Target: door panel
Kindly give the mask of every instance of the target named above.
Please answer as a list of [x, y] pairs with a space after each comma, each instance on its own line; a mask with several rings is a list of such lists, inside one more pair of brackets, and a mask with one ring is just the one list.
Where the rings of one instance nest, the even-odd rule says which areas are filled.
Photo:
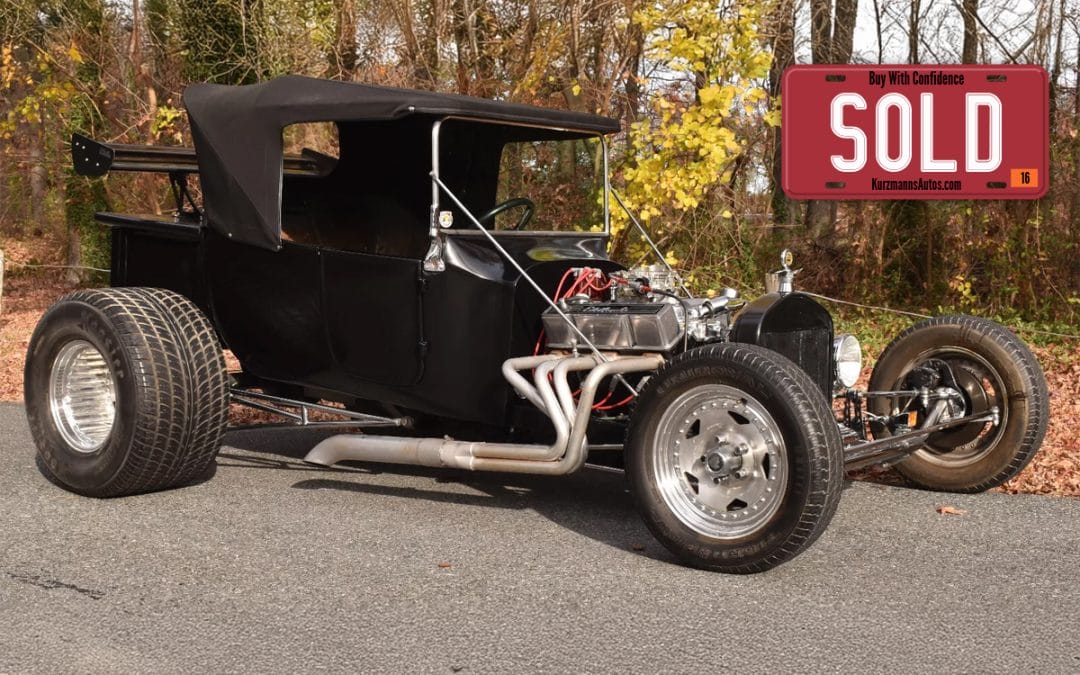
[[322, 253], [323, 296], [329, 345], [337, 366], [353, 377], [389, 385], [413, 385], [421, 379], [426, 348], [422, 324], [421, 289], [421, 263], [417, 260], [324, 249]]

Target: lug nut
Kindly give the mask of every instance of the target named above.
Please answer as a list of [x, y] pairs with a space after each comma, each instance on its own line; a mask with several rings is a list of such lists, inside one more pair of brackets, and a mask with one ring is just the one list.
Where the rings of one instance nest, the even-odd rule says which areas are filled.
[[739, 479], [743, 479], [748, 477], [750, 475], [748, 471], [744, 469], [740, 469], [735, 472], [735, 477]]

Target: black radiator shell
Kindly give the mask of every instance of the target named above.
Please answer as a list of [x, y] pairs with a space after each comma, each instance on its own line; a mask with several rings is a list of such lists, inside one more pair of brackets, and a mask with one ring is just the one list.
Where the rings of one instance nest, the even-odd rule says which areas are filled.
[[795, 292], [766, 294], [751, 302], [738, 314], [731, 335], [731, 341], [758, 345], [782, 354], [801, 367], [821, 389], [826, 398], [831, 398], [833, 388], [835, 368], [833, 350], [833, 322], [830, 313], [808, 296]]

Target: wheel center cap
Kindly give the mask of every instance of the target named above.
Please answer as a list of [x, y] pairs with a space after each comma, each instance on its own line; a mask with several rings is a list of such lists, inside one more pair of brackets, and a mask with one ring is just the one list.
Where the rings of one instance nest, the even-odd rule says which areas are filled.
[[709, 471], [714, 473], [721, 477], [730, 475], [742, 467], [743, 463], [742, 454], [735, 446], [729, 443], [722, 443], [707, 453], [703, 459], [705, 464]]

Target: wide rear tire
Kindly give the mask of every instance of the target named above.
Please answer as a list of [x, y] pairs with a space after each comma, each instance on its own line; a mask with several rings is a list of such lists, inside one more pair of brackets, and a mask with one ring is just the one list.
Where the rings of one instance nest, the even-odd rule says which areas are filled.
[[694, 349], [677, 356], [648, 381], [639, 398], [626, 438], [627, 472], [638, 509], [652, 533], [682, 562], [698, 568], [735, 573], [751, 573], [767, 570], [798, 555], [822, 534], [837, 508], [844, 478], [842, 447], [837, 425], [821, 391], [797, 365], [775, 352], [751, 345], [728, 343]]
[[146, 288], [113, 288], [76, 291], [60, 299], [42, 317], [29, 344], [24, 377], [26, 412], [43, 471], [66, 489], [88, 496], [111, 497], [160, 490], [186, 484], [206, 473], [219, 448], [228, 413], [228, 384], [222, 352], [215, 331], [201, 311], [185, 297], [166, 290]]

